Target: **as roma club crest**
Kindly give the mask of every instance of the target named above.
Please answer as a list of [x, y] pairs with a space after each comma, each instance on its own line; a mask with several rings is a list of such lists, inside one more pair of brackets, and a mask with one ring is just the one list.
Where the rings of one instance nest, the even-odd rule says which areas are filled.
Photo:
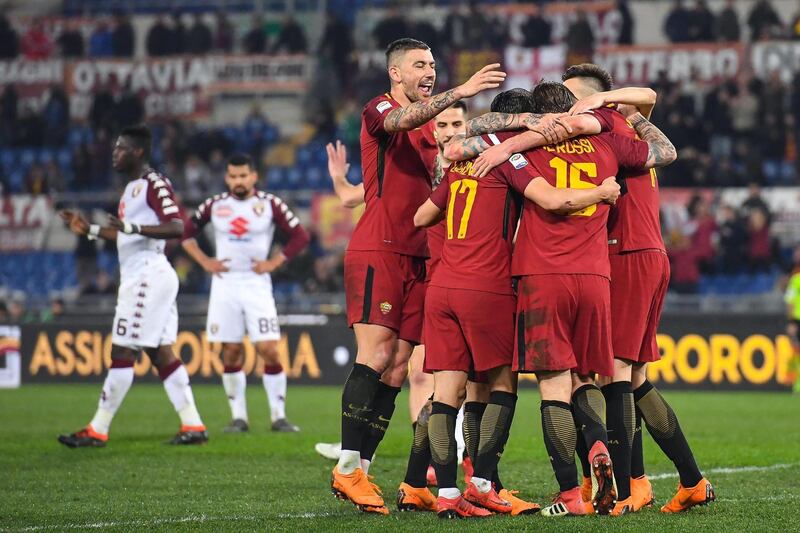
[[381, 311], [384, 315], [388, 314], [392, 309], [392, 305], [387, 301], [386, 301], [379, 303], [379, 307]]
[[141, 192], [143, 188], [143, 186], [142, 184], [138, 184], [133, 188], [132, 193], [132, 197], [137, 197]]
[[265, 206], [263, 202], [258, 202], [253, 205], [253, 210], [256, 215], [260, 217], [264, 212], [265, 208]]

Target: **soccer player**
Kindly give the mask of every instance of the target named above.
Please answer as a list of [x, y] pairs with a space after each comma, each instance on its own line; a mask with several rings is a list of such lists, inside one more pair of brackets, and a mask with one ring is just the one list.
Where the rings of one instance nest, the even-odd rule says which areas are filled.
[[[626, 174], [626, 192], [610, 215], [608, 225], [608, 240], [611, 268], [611, 308], [615, 323], [621, 326], [612, 328], [612, 341], [615, 359], [613, 379], [603, 378], [603, 391], [608, 407], [608, 430], [616, 436], [610, 448], [618, 490], [617, 513], [625, 506], [634, 511], [654, 501], [651, 485], [644, 472], [641, 432], [642, 416], [650, 433], [659, 446], [675, 465], [681, 477], [676, 495], [660, 510], [667, 513], [678, 512], [715, 500], [714, 488], [701, 473], [673, 410], [660, 393], [647, 379], [646, 364], [660, 358], [656, 335], [669, 280], [669, 264], [660, 229], [658, 180], [655, 171]], [[644, 129], [654, 127], [645, 120], [655, 102], [655, 92], [649, 98], [636, 98], [629, 89], [612, 90], [612, 78], [606, 71], [592, 63], [571, 66], [563, 75], [565, 85], [580, 99], [573, 111], [592, 110], [611, 104], [635, 104], [641, 111], [626, 117], [616, 112], [611, 114], [614, 132], [633, 138]]]
[[[285, 410], [287, 378], [279, 359], [278, 346], [280, 331], [270, 275], [305, 248], [310, 239], [296, 216], [280, 198], [256, 189], [258, 176], [251, 158], [243, 154], [235, 154], [228, 159], [225, 180], [229, 192], [213, 196], [202, 203], [188, 223], [184, 233], [183, 248], [205, 271], [213, 275], [206, 327], [207, 338], [213, 342], [221, 342], [224, 368], [222, 380], [232, 413], [232, 421], [225, 432], [244, 432], [250, 429], [246, 403], [246, 376], [243, 370], [243, 339], [246, 332], [264, 366], [262, 379], [271, 411], [271, 430], [283, 432], [295, 432], [300, 429], [287, 420]], [[209, 257], [201, 249], [194, 238], [209, 221], [213, 224], [216, 247], [216, 258]], [[276, 228], [287, 235], [289, 240], [282, 250], [267, 258]]]
[[[611, 177], [600, 187], [583, 191], [554, 188], [530, 173], [527, 162], [520, 155], [482, 179], [475, 179], [471, 160], [451, 165], [446, 182], [418, 209], [414, 221], [417, 226], [434, 224], [446, 208], [446, 235], [440, 264], [433, 276], [428, 291], [425, 315], [425, 329], [438, 332], [427, 339], [426, 370], [434, 372], [435, 385], [434, 400], [429, 423], [431, 447], [439, 485], [438, 514], [444, 518], [490, 515], [494, 512], [511, 513], [512, 505], [497, 494], [490, 480], [504, 448], [516, 403], [516, 379], [511, 371], [515, 306], [510, 269], [512, 241], [517, 222], [518, 202], [512, 192], [512, 187], [553, 211], [581, 209], [600, 201], [614, 199], [620, 188]], [[475, 472], [463, 498], [456, 484], [456, 452], [454, 431], [456, 414], [464, 399], [464, 389], [471, 371], [487, 372], [491, 393], [481, 421], [479, 446], [475, 459]], [[521, 91], [528, 98], [527, 90], [514, 90], [499, 94], [492, 103], [492, 111], [509, 111]]]
[[118, 218], [110, 215], [108, 226], [89, 224], [79, 213], [66, 210], [59, 213], [74, 234], [91, 239], [116, 240], [120, 266], [120, 283], [112, 333], [111, 366], [104, 382], [97, 410], [93, 418], [85, 428], [75, 433], [59, 436], [58, 441], [69, 447], [103, 447], [107, 441], [111, 422], [132, 384], [134, 377], [134, 363], [139, 353], [143, 350], [157, 369], [167, 394], [180, 418], [181, 429], [169, 443], [174, 444], [202, 444], [208, 441], [207, 432], [195, 405], [188, 374], [180, 359], [175, 356], [171, 345], [176, 341], [178, 320], [176, 301], [179, 283], [176, 273], [164, 255], [165, 240], [179, 238], [183, 231], [183, 220], [170, 181], [148, 166], [152, 140], [150, 130], [143, 126], [133, 126], [122, 129], [113, 149], [112, 158], [113, 168], [128, 179], [118, 209]]
[[[577, 423], [581, 425], [596, 483], [592, 505], [597, 513], [606, 514], [614, 509], [615, 498], [611, 460], [608, 455], [603, 396], [594, 384], [593, 375], [613, 376], [613, 360], [611, 344], [609, 266], [606, 227], [609, 209], [605, 204], [594, 205], [566, 217], [552, 215], [526, 201], [513, 258], [512, 272], [519, 280], [514, 368], [522, 372], [536, 372], [542, 399], [541, 409], [544, 440], [561, 490], [554, 503], [542, 510], [544, 516], [582, 515], [592, 511], [583, 501], [576, 477], [574, 461]], [[674, 148], [665, 136], [642, 117], [637, 131], [644, 141], [636, 141], [610, 133], [574, 139], [526, 152], [537, 173], [556, 187], [593, 188], [603, 176], [616, 175], [621, 168], [651, 168], [671, 163], [676, 157]], [[575, 103], [575, 97], [561, 83], [540, 83], [534, 90], [534, 112], [565, 112]]]
[[390, 44], [386, 52], [388, 74], [391, 82], [390, 92], [375, 98], [365, 105], [362, 115], [361, 146], [366, 208], [354, 232], [345, 256], [345, 285], [348, 320], [356, 335], [357, 357], [342, 393], [342, 449], [339, 461], [333, 470], [331, 487], [334, 494], [350, 500], [363, 511], [389, 514], [383, 499], [364, 471], [383, 437], [393, 414], [395, 399], [406, 376], [408, 360], [413, 346], [420, 342], [424, 293], [424, 258], [428, 255], [424, 231], [413, 227], [413, 212], [429, 196], [436, 152], [430, 119], [457, 101], [498, 86], [506, 77], [497, 64], [487, 65], [465, 83], [435, 96], [432, 92], [436, 76], [432, 53], [426, 44], [412, 39], [400, 39]]

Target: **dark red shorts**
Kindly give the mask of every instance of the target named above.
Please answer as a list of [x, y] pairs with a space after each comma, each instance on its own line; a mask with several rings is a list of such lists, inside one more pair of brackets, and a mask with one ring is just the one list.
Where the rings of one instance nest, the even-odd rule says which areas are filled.
[[669, 260], [666, 254], [659, 250], [645, 250], [611, 255], [611, 313], [613, 318], [612, 339], [614, 357], [642, 363], [651, 362], [661, 359], [656, 340], [657, 330], [669, 282], [670, 272]]
[[346, 251], [344, 261], [345, 287], [347, 302], [348, 325], [352, 327], [356, 323], [376, 324], [392, 329], [398, 334], [398, 338], [416, 344], [420, 343], [423, 318], [423, 309], [425, 297], [425, 259], [391, 252], [371, 251]]
[[606, 376], [613, 376], [613, 360], [611, 338], [610, 291], [608, 279], [598, 275], [584, 274], [524, 275], [518, 284], [517, 309], [517, 327], [513, 370], [523, 372], [572, 370], [582, 375], [598, 374]]
[[445, 288], [436, 286], [429, 286], [426, 296], [425, 320], [426, 344], [425, 371], [454, 370], [468, 372], [475, 371], [475, 381], [486, 378], [480, 372], [512, 363], [513, 349], [515, 301], [514, 296], [474, 290]]

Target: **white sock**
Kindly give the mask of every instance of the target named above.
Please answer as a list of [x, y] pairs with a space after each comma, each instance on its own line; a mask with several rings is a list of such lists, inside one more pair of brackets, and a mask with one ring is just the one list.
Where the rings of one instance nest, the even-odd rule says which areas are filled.
[[356, 470], [356, 469], [361, 467], [360, 451], [348, 450], [342, 449], [337, 466], [338, 471], [343, 474], [350, 474]]
[[372, 461], [361, 458], [363, 459], [360, 459], [360, 465], [365, 474], [368, 474], [371, 463], [371, 462]]
[[190, 386], [188, 374], [184, 365], [181, 365], [162, 381], [168, 396], [180, 418], [182, 426], [204, 427], [194, 401], [192, 390]]
[[133, 382], [134, 376], [134, 371], [133, 367], [125, 367], [123, 368], [110, 368], [105, 379], [98, 404], [98, 408], [90, 424], [95, 431], [100, 434], [107, 435], [109, 431], [110, 424], [115, 414], [129, 390]]
[[233, 372], [225, 372], [222, 376], [222, 381], [232, 413], [232, 419], [241, 419], [248, 422], [246, 399], [246, 376], [243, 370]]
[[458, 488], [438, 488], [438, 496], [449, 499], [453, 499], [457, 498], [462, 494]]
[[281, 371], [280, 373], [274, 374], [263, 374], [262, 381], [267, 395], [271, 413], [271, 422], [281, 419], [286, 418], [285, 411], [285, 401], [287, 386], [287, 378], [285, 372]]
[[462, 405], [459, 411], [456, 419], [455, 432], [455, 437], [457, 445], [457, 457], [460, 464], [463, 460], [463, 456], [465, 449], [465, 443], [463, 434], [463, 430], [464, 410]]
[[489, 480], [473, 476], [471, 479], [471, 483], [477, 488], [479, 492], [483, 494], [488, 493], [491, 489], [491, 481]]

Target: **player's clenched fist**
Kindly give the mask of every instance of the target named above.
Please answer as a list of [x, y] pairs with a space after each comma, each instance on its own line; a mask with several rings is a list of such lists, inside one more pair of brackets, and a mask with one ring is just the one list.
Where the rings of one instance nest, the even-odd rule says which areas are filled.
[[474, 74], [468, 81], [456, 88], [456, 94], [459, 98], [467, 98], [475, 95], [485, 90], [497, 88], [505, 81], [506, 73], [500, 70], [500, 63], [496, 63], [487, 65]]
[[64, 221], [72, 232], [80, 236], [85, 236], [89, 230], [89, 223], [83, 218], [81, 214], [75, 211], [67, 210], [63, 210], [59, 212], [60, 218]]
[[615, 177], [607, 177], [599, 187], [603, 193], [603, 202], [614, 205], [619, 197], [621, 188]]

